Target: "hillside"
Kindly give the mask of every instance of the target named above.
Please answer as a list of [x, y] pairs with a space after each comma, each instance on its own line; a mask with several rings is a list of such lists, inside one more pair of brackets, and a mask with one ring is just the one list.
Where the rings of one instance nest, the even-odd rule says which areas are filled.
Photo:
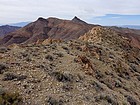
[[113, 26], [107, 28], [110, 28], [118, 32], [125, 33], [130, 33], [140, 35], [140, 30], [135, 29], [125, 28]]

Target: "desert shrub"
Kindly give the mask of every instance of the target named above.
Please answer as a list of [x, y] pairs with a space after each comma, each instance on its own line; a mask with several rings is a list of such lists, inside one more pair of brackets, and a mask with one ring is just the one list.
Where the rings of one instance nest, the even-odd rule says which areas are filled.
[[138, 72], [137, 67], [133, 64], [130, 65], [132, 71]]
[[113, 89], [114, 88], [114, 84], [110, 83], [110, 81], [108, 80], [100, 80], [101, 83], [105, 84], [108, 88]]
[[45, 58], [50, 61], [54, 61], [52, 60], [54, 59], [52, 55], [47, 55]]
[[31, 62], [32, 60], [29, 56], [25, 59], [27, 62]]
[[57, 99], [55, 99], [51, 97], [49, 97], [47, 101], [48, 104], [51, 105], [63, 105], [64, 101], [63, 103], [63, 100], [59, 99], [61, 100]]
[[28, 83], [38, 83], [42, 82], [38, 79], [33, 78], [29, 80], [28, 79]]
[[123, 78], [129, 80], [130, 78], [130, 74], [126, 71], [123, 72], [118, 74], [118, 76], [119, 76]]
[[127, 101], [131, 104], [129, 105], [138, 105], [136, 99], [134, 99], [134, 98], [130, 96], [125, 96], [127, 97]]
[[65, 46], [62, 46], [62, 47], [69, 55], [70, 51], [69, 48]]
[[12, 73], [7, 73], [6, 75], [5, 73], [3, 80], [5, 81], [12, 80], [18, 77], [14, 74]]
[[23, 80], [27, 78], [27, 76], [23, 75], [16, 75], [12, 73], [8, 73], [4, 75], [3, 81], [15, 80], [14, 79], [18, 81], [19, 81]]
[[55, 77], [55, 79], [59, 81], [60, 82], [72, 82], [74, 77], [73, 76], [72, 74], [63, 73], [59, 72], [52, 72], [51, 75]]
[[0, 105], [21, 105], [22, 101], [22, 99], [18, 93], [14, 93], [8, 92], [2, 89], [0, 89]]
[[27, 57], [29, 55], [26, 53], [21, 53], [23, 58]]
[[101, 101], [99, 100], [104, 100], [108, 102], [109, 104], [114, 105], [119, 105], [117, 101], [114, 99], [112, 99], [114, 98], [108, 95], [102, 94], [101, 95], [94, 97], [96, 102]]
[[101, 86], [101, 84], [100, 86], [97, 82], [93, 81], [92, 83], [91, 81], [91, 85], [95, 88], [96, 91], [103, 91], [104, 90]]
[[4, 73], [8, 67], [6, 65], [2, 64], [0, 64], [0, 74]]
[[96, 74], [95, 75], [96, 79], [101, 79], [105, 77], [103, 73], [100, 72], [102, 71], [97, 71], [95, 72]]
[[57, 55], [59, 57], [63, 57], [65, 55], [63, 53], [59, 52], [58, 53], [54, 53], [54, 55]]
[[62, 87], [63, 90], [67, 92], [67, 91], [71, 91], [73, 89], [73, 85], [69, 83], [68, 84], [64, 84]]
[[20, 75], [16, 77], [17, 82], [18, 81], [21, 81], [27, 78], [27, 76], [25, 75]]
[[50, 48], [52, 49], [56, 49], [57, 47], [56, 43], [52, 43], [51, 45], [50, 43]]
[[122, 85], [121, 81], [117, 80], [115, 80], [115, 87], [118, 88], [122, 87]]
[[63, 49], [65, 50], [69, 50], [66, 46], [62, 46]]
[[35, 65], [36, 68], [40, 68], [43, 69], [45, 68], [45, 66], [41, 64], [39, 65]]
[[0, 53], [5, 53], [9, 51], [11, 49], [4, 47], [0, 47]]

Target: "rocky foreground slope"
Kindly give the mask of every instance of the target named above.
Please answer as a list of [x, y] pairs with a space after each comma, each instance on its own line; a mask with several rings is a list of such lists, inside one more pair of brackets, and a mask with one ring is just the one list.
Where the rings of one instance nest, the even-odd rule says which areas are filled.
[[18, 102], [22, 105], [86, 105], [140, 105], [140, 49], [132, 45], [127, 37], [122, 36], [114, 31], [112, 30], [101, 27], [95, 27], [85, 34], [76, 40], [67, 41], [49, 40], [47, 43], [19, 45], [14, 44], [7, 47], [0, 47], [0, 86], [7, 91], [19, 93], [20, 97], [22, 97], [22, 100], [17, 99], [15, 103]]

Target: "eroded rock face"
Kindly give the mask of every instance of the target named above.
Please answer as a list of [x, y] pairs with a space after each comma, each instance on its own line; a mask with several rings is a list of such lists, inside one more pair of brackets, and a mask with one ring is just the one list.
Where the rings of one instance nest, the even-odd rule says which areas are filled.
[[102, 39], [101, 41], [103, 35], [102, 32], [103, 32], [103, 28], [101, 27], [96, 27], [94, 28], [93, 28], [83, 36], [79, 37], [79, 39], [90, 42], [99, 43], [101, 43]]
[[92, 28], [89, 32], [85, 33], [86, 34], [78, 38], [81, 40], [89, 42], [103, 45], [104, 43], [104, 46], [109, 47], [115, 47], [117, 50], [117, 48], [130, 49], [131, 47], [135, 47], [139, 48], [139, 39], [138, 39], [135, 37], [134, 39], [133, 34], [131, 37], [126, 35], [123, 35], [123, 33], [119, 33], [111, 29], [106, 28], [104, 27], [99, 26]]

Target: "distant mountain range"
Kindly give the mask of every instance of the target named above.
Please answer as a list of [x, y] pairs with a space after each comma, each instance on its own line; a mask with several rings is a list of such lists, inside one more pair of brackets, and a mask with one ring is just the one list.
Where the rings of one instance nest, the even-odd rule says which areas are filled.
[[14, 23], [8, 25], [13, 26], [23, 27], [30, 23], [31, 22], [20, 22], [18, 23]]
[[124, 26], [120, 26], [120, 27], [133, 29], [140, 29], [140, 25], [122, 25]]

